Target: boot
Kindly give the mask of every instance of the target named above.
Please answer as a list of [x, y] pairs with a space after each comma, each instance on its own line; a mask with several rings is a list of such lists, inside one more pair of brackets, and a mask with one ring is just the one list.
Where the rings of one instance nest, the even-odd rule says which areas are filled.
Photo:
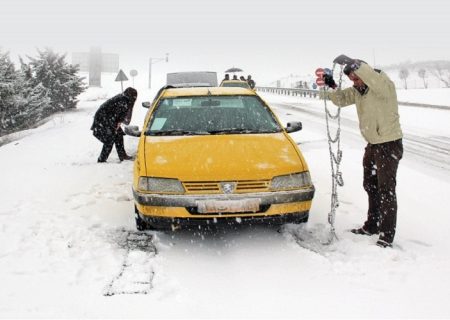
[[391, 247], [392, 247], [392, 243], [390, 243], [381, 239], [379, 239], [376, 244], [378, 246], [382, 248]]
[[129, 160], [134, 160], [134, 157], [130, 156], [126, 154], [120, 158], [120, 161]]
[[378, 233], [373, 233], [365, 229], [364, 226], [359, 228], [353, 229], [349, 230], [354, 234], [363, 235], [371, 236]]

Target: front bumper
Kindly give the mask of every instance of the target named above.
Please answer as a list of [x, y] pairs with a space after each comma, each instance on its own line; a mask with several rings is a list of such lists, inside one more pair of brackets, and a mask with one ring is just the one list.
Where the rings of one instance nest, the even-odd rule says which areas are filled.
[[312, 200], [315, 190], [313, 185], [307, 188], [289, 191], [266, 192], [256, 193], [230, 194], [218, 194], [196, 195], [171, 195], [151, 194], [139, 192], [133, 189], [134, 198], [137, 203], [142, 206], [169, 207], [183, 207], [187, 208], [196, 207], [199, 201], [212, 200], [222, 201], [231, 200], [237, 201], [251, 199], [259, 199], [261, 207], [274, 204], [282, 204], [307, 201]]
[[175, 218], [148, 216], [137, 212], [138, 216], [153, 228], [164, 230], [188, 229], [193, 228], [197, 229], [199, 227], [207, 229], [226, 227], [236, 228], [239, 226], [246, 226], [269, 225], [278, 226], [287, 223], [304, 223], [308, 221], [309, 215], [309, 211], [305, 211], [301, 212], [298, 212], [287, 214], [264, 216], [247, 216], [238, 218], [234, 217], [208, 218]]

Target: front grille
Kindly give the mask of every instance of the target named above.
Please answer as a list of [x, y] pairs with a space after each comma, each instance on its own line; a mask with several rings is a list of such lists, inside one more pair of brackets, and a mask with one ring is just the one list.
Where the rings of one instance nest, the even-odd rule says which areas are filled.
[[[183, 185], [187, 193], [193, 194], [216, 193], [224, 193], [221, 187], [221, 183], [230, 181], [183, 181]], [[270, 180], [244, 180], [240, 181], [235, 181], [235, 190], [231, 193], [242, 193], [259, 192], [263, 192], [268, 191], [270, 182]]]
[[215, 192], [219, 192], [220, 188], [219, 183], [215, 182], [183, 182], [183, 185], [186, 191], [190, 193]]
[[250, 180], [248, 181], [239, 181], [236, 188], [237, 192], [248, 192], [249, 190], [254, 191], [252, 190], [265, 191], [268, 189], [270, 181], [268, 180]]

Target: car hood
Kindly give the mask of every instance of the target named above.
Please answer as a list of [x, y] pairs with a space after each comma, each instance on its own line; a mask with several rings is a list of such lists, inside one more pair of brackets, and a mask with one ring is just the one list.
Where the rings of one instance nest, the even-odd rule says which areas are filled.
[[147, 176], [174, 178], [186, 181], [243, 180], [270, 179], [274, 176], [303, 171], [307, 169], [301, 157], [292, 143], [283, 132], [272, 134], [249, 134], [227, 135], [185, 136], [146, 136], [145, 141], [145, 163]]

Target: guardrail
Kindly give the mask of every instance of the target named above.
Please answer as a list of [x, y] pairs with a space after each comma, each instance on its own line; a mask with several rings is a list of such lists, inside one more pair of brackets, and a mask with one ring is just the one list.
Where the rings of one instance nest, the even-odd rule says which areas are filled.
[[319, 90], [306, 89], [298, 88], [288, 88], [266, 87], [256, 87], [256, 91], [271, 93], [283, 95], [294, 96], [307, 97], [314, 98], [318, 98], [320, 97], [319, 92], [320, 94]]

